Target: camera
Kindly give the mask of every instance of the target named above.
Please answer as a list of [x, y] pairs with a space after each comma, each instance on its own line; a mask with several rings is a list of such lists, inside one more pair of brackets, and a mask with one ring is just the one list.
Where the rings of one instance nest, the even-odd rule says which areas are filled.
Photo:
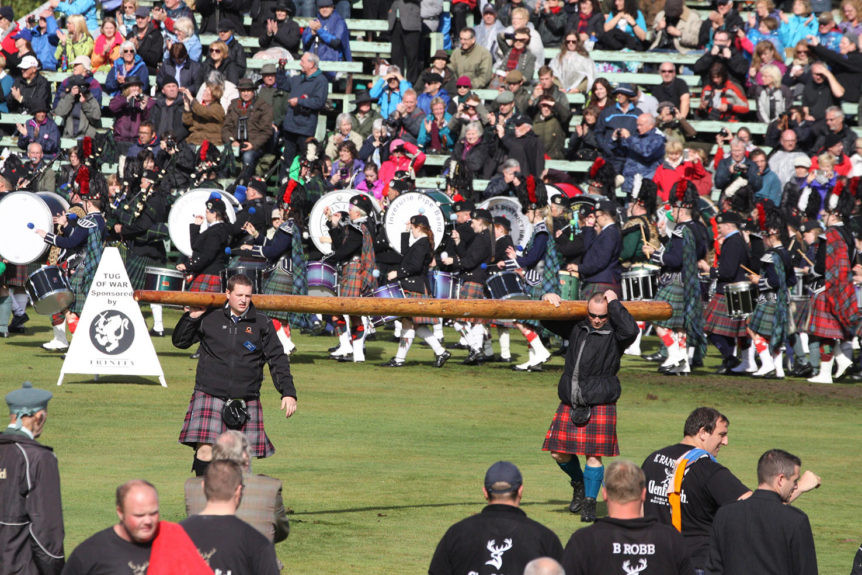
[[165, 136], [164, 141], [167, 151], [173, 152], [178, 150], [178, 143], [175, 136], [173, 134], [169, 134]]
[[725, 128], [721, 128], [720, 133], [721, 136], [726, 138], [730, 136], [730, 132]]
[[145, 98], [144, 94], [137, 94], [133, 96], [132, 95], [131, 102], [133, 105], [139, 105], [143, 103]]
[[29, 27], [35, 26], [37, 22], [37, 19], [35, 15], [32, 14], [27, 17], [26, 21]]

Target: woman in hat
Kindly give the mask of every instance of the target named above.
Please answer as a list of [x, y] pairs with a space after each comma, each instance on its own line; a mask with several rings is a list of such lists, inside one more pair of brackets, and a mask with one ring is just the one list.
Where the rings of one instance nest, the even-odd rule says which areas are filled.
[[362, 143], [357, 147], [361, 149], [363, 144], [372, 134], [375, 120], [383, 119], [379, 112], [372, 107], [373, 101], [368, 92], [363, 90], [357, 93], [354, 103], [355, 107], [351, 117], [353, 125], [353, 129], [362, 139]]
[[[225, 202], [218, 192], [213, 192], [207, 201], [205, 216], [196, 215], [190, 226], [190, 236], [192, 253], [187, 262], [178, 264], [175, 268], [187, 274], [187, 291], [219, 293], [223, 291], [220, 273], [228, 264], [228, 256], [224, 251], [230, 244], [231, 235], [230, 228], [226, 223], [228, 219]], [[205, 218], [208, 227], [201, 233], [201, 228]]]
[[445, 90], [448, 94], [456, 94], [456, 77], [453, 70], [450, 66], [450, 56], [445, 50], [439, 49], [430, 57], [430, 65], [420, 75], [414, 87], [418, 94], [424, 92], [424, 79], [426, 75], [432, 73], [437, 74], [443, 77], [441, 88]]
[[[425, 215], [418, 214], [411, 217], [407, 225], [407, 232], [402, 234], [401, 261], [398, 266], [387, 274], [387, 281], [399, 283], [407, 298], [423, 298], [432, 297], [428, 281], [428, 270], [434, 258], [434, 235], [428, 219]], [[395, 356], [382, 366], [387, 367], [403, 367], [408, 352], [415, 337], [420, 337], [431, 347], [436, 357], [434, 365], [439, 368], [443, 366], [451, 355], [442, 346], [429, 327], [437, 322], [437, 318], [423, 317], [406, 318], [401, 318], [402, 328], [398, 349]]]
[[260, 14], [252, 19], [251, 34], [259, 37], [259, 44], [262, 51], [255, 55], [256, 58], [267, 57], [277, 59], [281, 58], [298, 59], [302, 32], [298, 24], [293, 18], [296, 11], [295, 5], [292, 0], [260, 0]]

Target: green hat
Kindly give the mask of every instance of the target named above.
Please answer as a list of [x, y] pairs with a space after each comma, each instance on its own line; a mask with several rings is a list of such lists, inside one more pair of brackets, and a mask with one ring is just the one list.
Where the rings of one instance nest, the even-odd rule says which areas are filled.
[[33, 387], [31, 382], [25, 381], [20, 389], [16, 389], [5, 396], [5, 400], [9, 407], [10, 414], [14, 414], [20, 420], [20, 416], [28, 416], [47, 409], [47, 404], [54, 395], [49, 391]]

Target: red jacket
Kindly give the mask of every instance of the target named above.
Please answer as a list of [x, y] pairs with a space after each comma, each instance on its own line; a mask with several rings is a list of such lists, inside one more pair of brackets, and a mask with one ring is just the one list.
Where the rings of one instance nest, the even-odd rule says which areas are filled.
[[659, 199], [663, 203], [668, 201], [669, 194], [674, 185], [684, 177], [696, 185], [698, 181], [703, 179], [708, 174], [701, 162], [689, 162], [682, 162], [675, 168], [671, 167], [667, 162], [662, 162], [657, 169], [653, 178], [658, 188], [657, 193]]

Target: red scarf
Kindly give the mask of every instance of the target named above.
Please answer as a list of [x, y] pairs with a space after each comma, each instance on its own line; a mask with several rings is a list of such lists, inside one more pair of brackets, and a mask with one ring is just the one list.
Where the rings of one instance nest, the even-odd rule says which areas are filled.
[[519, 58], [524, 52], [524, 50], [519, 50], [515, 48], [512, 48], [509, 53], [507, 61], [506, 68], [509, 71], [517, 69]]

